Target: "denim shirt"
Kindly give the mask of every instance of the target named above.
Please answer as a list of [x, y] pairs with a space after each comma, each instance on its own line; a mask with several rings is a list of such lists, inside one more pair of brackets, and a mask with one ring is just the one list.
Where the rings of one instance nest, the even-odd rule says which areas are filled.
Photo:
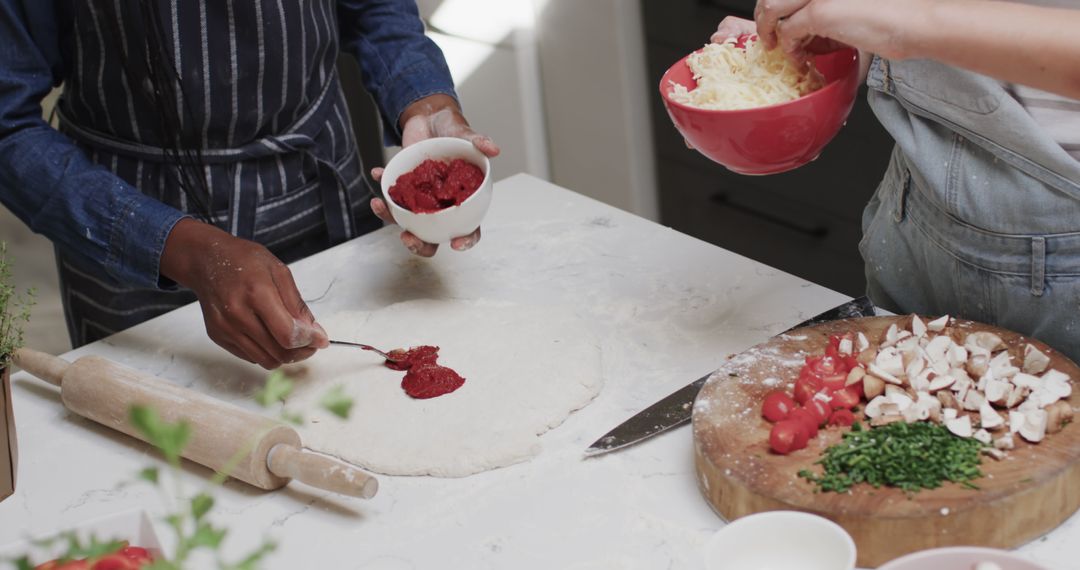
[[[68, 0], [0, 0], [0, 121], [0, 201], [33, 230], [50, 238], [61, 250], [83, 258], [102, 269], [105, 279], [132, 286], [159, 287], [159, 261], [169, 232], [185, 214], [143, 194], [102, 166], [94, 163], [71, 139], [50, 127], [41, 115], [40, 101], [72, 71], [71, 54], [66, 52], [63, 39], [73, 26]], [[456, 97], [449, 71], [438, 47], [424, 35], [415, 2], [408, 0], [337, 0], [341, 47], [359, 60], [365, 84], [380, 108], [388, 144], [400, 142], [399, 117], [409, 104], [428, 95], [443, 93]]]

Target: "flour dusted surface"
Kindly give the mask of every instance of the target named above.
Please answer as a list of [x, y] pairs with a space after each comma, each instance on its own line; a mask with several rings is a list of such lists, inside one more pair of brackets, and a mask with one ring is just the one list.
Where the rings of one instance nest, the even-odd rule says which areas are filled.
[[[320, 318], [331, 338], [368, 343], [387, 350], [427, 344], [440, 347], [440, 362], [466, 377], [465, 385], [453, 393], [428, 400], [413, 400], [400, 387], [403, 373], [387, 369], [376, 355], [355, 349], [335, 348], [326, 350], [289, 372], [297, 380], [297, 388], [287, 405], [306, 412], [302, 436], [307, 447], [340, 457], [373, 471], [393, 475], [425, 475], [459, 477], [528, 460], [541, 452], [540, 435], [562, 423], [570, 413], [588, 404], [599, 392], [602, 382], [599, 343], [584, 321], [571, 313], [552, 309], [503, 303], [448, 300], [418, 300], [395, 304], [376, 311], [350, 311]], [[327, 389], [340, 384], [355, 401], [349, 420], [342, 421], [318, 408], [318, 400]]]

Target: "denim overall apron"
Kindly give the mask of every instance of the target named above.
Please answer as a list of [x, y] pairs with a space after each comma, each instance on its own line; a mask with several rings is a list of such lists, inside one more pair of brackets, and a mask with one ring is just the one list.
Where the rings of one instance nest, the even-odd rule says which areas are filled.
[[[73, 138], [95, 163], [101, 164], [143, 193], [238, 236], [263, 244], [287, 263], [382, 226], [370, 211], [368, 189], [337, 73], [338, 37], [335, 0], [276, 1], [272, 0], [157, 0], [167, 43], [183, 89], [177, 109], [185, 128], [201, 134], [211, 214], [198, 211], [178, 186], [176, 168], [161, 149], [149, 83], [134, 86], [123, 67], [128, 55], [144, 48], [144, 26], [136, 0], [74, 2], [74, 27], [70, 45], [74, 65], [58, 109], [62, 132]], [[100, 278], [100, 271], [58, 251], [61, 288], [73, 346], [81, 346], [196, 300], [190, 290], [132, 288]]]
[[887, 172], [864, 213], [861, 251], [865, 261], [869, 295], [877, 304], [892, 311], [951, 315], [1001, 326], [1039, 339], [1080, 362], [1080, 162], [1072, 158], [1035, 123], [1025, 109], [995, 79], [930, 61], [890, 61], [874, 57], [868, 79], [870, 107], [897, 142]]

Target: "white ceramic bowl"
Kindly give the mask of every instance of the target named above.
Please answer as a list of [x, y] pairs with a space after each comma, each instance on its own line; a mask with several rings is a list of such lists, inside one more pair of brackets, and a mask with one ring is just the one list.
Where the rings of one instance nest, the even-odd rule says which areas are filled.
[[[490, 160], [470, 142], [459, 138], [439, 137], [424, 140], [413, 144], [397, 153], [386, 166], [381, 181], [382, 192], [397, 224], [426, 242], [438, 244], [450, 242], [452, 238], [468, 235], [478, 228], [488, 209], [493, 195]], [[389, 190], [400, 176], [412, 170], [427, 159], [448, 161], [458, 158], [464, 159], [480, 167], [484, 174], [484, 179], [478, 190], [461, 204], [434, 213], [414, 213], [395, 203], [390, 196]]]
[[976, 565], [983, 562], [994, 564], [1002, 570], [1048, 570], [1043, 567], [1002, 550], [977, 547], [948, 547], [916, 552], [891, 561], [878, 569], [881, 570], [976, 570]]
[[856, 548], [853, 540], [839, 525], [822, 517], [797, 511], [771, 511], [739, 518], [720, 529], [706, 544], [705, 563], [706, 570], [854, 570], [856, 558]]

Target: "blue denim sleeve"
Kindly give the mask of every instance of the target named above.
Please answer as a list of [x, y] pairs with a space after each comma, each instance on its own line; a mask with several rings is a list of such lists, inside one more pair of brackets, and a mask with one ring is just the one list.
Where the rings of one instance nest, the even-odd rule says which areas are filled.
[[0, 201], [33, 230], [51, 239], [66, 253], [81, 257], [101, 267], [105, 275], [116, 283], [156, 288], [159, 284], [159, 260], [167, 237], [173, 226], [183, 217], [182, 213], [140, 193], [108, 170], [91, 162], [72, 140], [50, 127], [42, 118], [41, 101], [62, 74], [52, 0], [0, 0], [0, 108]]
[[381, 111], [386, 145], [400, 144], [399, 116], [409, 104], [423, 97], [441, 93], [457, 98], [451, 76], [442, 52], [424, 33], [424, 28], [414, 0], [338, 0], [337, 6], [342, 49], [356, 57], [360, 65], [365, 86], [373, 95]]

